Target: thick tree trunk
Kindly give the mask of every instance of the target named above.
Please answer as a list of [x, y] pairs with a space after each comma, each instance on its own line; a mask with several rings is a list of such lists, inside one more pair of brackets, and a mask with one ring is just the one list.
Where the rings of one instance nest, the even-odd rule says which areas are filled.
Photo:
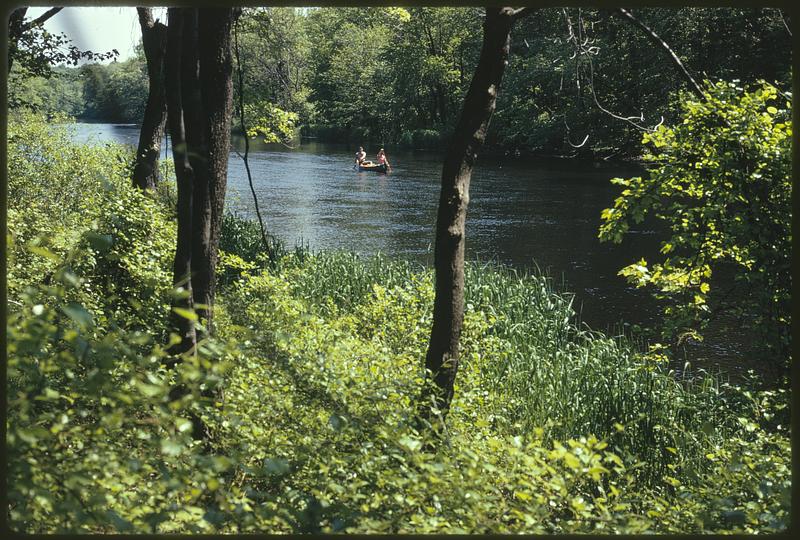
[[443, 165], [441, 190], [437, 217], [435, 248], [435, 295], [433, 325], [425, 364], [434, 385], [426, 385], [421, 404], [421, 417], [431, 419], [433, 410], [439, 410], [438, 416], [443, 423], [451, 403], [459, 359], [459, 342], [463, 321], [465, 221], [469, 197], [469, 186], [472, 170], [480, 148], [484, 142], [507, 61], [510, 44], [510, 30], [515, 17], [513, 8], [486, 8], [483, 43], [478, 64], [465, 100], [461, 114]]
[[[183, 22], [184, 14], [180, 8], [169, 8], [168, 13], [169, 26], [165, 62], [166, 103], [168, 114], [168, 125], [171, 139], [177, 186], [177, 242], [173, 270], [173, 282], [176, 287], [182, 287], [187, 295], [176, 300], [175, 307], [189, 309], [193, 308], [191, 275], [192, 211], [192, 196], [194, 181], [194, 172], [188, 159], [182, 100], [182, 88]], [[171, 352], [178, 354], [194, 349], [196, 339], [193, 322], [185, 317], [175, 314], [173, 318], [174, 327], [181, 338], [181, 342]]]
[[158, 164], [162, 139], [166, 121], [167, 111], [165, 89], [165, 58], [167, 42], [167, 28], [164, 24], [154, 21], [151, 8], [137, 7], [142, 34], [142, 40], [147, 64], [149, 92], [143, 119], [133, 175], [133, 184], [143, 189], [154, 189], [160, 180]]
[[17, 49], [18, 43], [23, 31], [24, 18], [28, 8], [24, 7], [22, 8], [17, 8], [10, 14], [8, 24], [8, 43], [7, 66], [7, 73], [10, 73], [12, 68], [14, 55]]
[[[167, 108], [178, 186], [178, 239], [173, 271], [176, 285], [183, 285], [189, 294], [182, 301], [182, 307], [193, 307], [211, 333], [216, 264], [226, 186], [232, 107], [231, 29], [240, 9], [216, 9], [170, 8], [166, 62]], [[185, 352], [196, 345], [198, 337], [190, 320], [182, 318], [175, 321], [182, 340], [177, 352]], [[193, 436], [210, 444], [210, 435], [200, 416], [192, 416]], [[180, 399], [188, 390], [180, 384], [170, 394], [172, 399]], [[209, 400], [213, 397], [211, 390], [205, 390], [202, 395]]]
[[167, 62], [168, 109], [179, 195], [178, 206], [178, 243], [174, 268], [175, 283], [183, 283], [190, 275], [186, 288], [191, 290], [191, 303], [209, 333], [213, 330], [213, 311], [216, 268], [227, 178], [233, 91], [232, 76], [231, 29], [241, 10], [237, 8], [203, 9], [189, 8], [169, 9], [169, 32]]
[[194, 241], [192, 247], [193, 292], [195, 305], [209, 332], [213, 331], [213, 308], [215, 293], [215, 276], [227, 181], [227, 170], [230, 147], [230, 135], [233, 99], [231, 39], [232, 26], [239, 13], [238, 8], [200, 9], [198, 20], [199, 33], [202, 37], [198, 44], [200, 104], [205, 121], [201, 141], [204, 151], [202, 173], [196, 176], [193, 216]]

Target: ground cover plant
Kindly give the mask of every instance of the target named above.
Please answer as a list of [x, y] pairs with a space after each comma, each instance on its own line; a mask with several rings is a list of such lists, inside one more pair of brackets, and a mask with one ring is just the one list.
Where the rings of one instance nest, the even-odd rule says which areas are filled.
[[[569, 294], [556, 291], [547, 277], [476, 264], [468, 267], [461, 371], [443, 440], [432, 448], [429, 431], [419, 429], [413, 414], [424, 381], [421, 361], [427, 344], [433, 297], [432, 272], [391, 258], [273, 248], [268, 256], [256, 249], [261, 232], [229, 215], [223, 232], [217, 332], [175, 368], [168, 368], [171, 266], [175, 237], [174, 213], [160, 197], [147, 195], [130, 186], [131, 149], [76, 146], [46, 118], [21, 114], [9, 123], [8, 314], [8, 409], [9, 521], [14, 530], [29, 532], [364, 532], [375, 533], [472, 532], [773, 532], [788, 526], [790, 479], [787, 392], [738, 387], [701, 372], [675, 377], [661, 353], [625, 337], [603, 335], [578, 325]], [[211, 432], [208, 445], [191, 438], [192, 417], [201, 417]], [[169, 396], [178, 385], [188, 390], [180, 400]]]

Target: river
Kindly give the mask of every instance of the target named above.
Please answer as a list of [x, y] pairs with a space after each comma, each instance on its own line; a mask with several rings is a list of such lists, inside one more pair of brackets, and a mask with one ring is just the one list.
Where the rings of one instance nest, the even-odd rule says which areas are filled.
[[[548, 158], [537, 159], [509, 157], [495, 160], [479, 159], [472, 176], [467, 224], [466, 256], [474, 260], [499, 262], [524, 271], [537, 266], [555, 279], [561, 289], [575, 294], [575, 306], [583, 322], [597, 330], [616, 332], [620, 324], [652, 325], [658, 318], [657, 306], [648, 294], [631, 286], [616, 272], [643, 257], [652, 258], [658, 254], [658, 236], [652, 228], [634, 226], [622, 245], [601, 244], [597, 238], [601, 210], [611, 205], [619, 190], [609, 182], [610, 178], [633, 176], [643, 172], [636, 165]], [[260, 208], [268, 231], [288, 245], [305, 244], [313, 250], [334, 249], [353, 251], [366, 255], [378, 252], [431, 265], [433, 235], [439, 191], [442, 156], [435, 152], [386, 150], [393, 170], [388, 174], [353, 171], [354, 147], [305, 141], [292, 148], [251, 143], [250, 165]], [[247, 217], [254, 217], [254, 207], [242, 159], [233, 151], [230, 156], [226, 208]], [[76, 142], [117, 142], [136, 145], [139, 128], [129, 125], [79, 123], [72, 127]], [[727, 372], [742, 368], [736, 346], [724, 346], [717, 344], [695, 350], [709, 367], [722, 366]], [[233, 147], [243, 152], [243, 139], [234, 136]], [[378, 148], [368, 148], [368, 156], [373, 157]]]

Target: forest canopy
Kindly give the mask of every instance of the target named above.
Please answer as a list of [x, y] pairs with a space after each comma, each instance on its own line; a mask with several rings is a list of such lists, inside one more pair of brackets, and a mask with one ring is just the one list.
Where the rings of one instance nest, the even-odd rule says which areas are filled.
[[[245, 102], [254, 107], [270, 105], [297, 116], [297, 126], [303, 134], [325, 140], [372, 140], [378, 143], [398, 143], [411, 148], [443, 148], [457, 121], [457, 114], [478, 58], [482, 12], [481, 8], [385, 8], [256, 8], [244, 10], [237, 29], [245, 81]], [[503, 92], [487, 138], [487, 147], [551, 154], [593, 153], [602, 156], [631, 157], [642, 133], [630, 123], [610, 115], [631, 118], [648, 127], [677, 118], [680, 103], [670, 98], [684, 83], [645, 34], [607, 9], [545, 8], [516, 25]], [[792, 47], [780, 10], [748, 8], [649, 8], [636, 14], [669, 45], [697, 79], [754, 81], [762, 79], [785, 89], [790, 85], [790, 56], [770, 53]], [[58, 69], [48, 85], [36, 78], [10, 85], [10, 104], [28, 104], [44, 112], [62, 111], [87, 121], [139, 122], [148, 91], [144, 51], [140, 48], [126, 61]], [[60, 99], [47, 99], [49, 94], [59, 94]], [[579, 46], [589, 54], [575, 54]], [[574, 149], [588, 136], [585, 146]]]

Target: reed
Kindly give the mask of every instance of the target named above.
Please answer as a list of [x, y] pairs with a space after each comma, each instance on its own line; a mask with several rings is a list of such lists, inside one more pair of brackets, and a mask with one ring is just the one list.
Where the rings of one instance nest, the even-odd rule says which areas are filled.
[[[540, 429], [549, 440], [562, 440], [590, 433], [607, 440], [619, 454], [642, 462], [644, 477], [654, 481], [679, 467], [688, 477], [702, 472], [705, 450], [734, 432], [736, 416], [728, 409], [740, 401], [724, 389], [728, 386], [719, 376], [701, 370], [673, 372], [666, 362], [648, 354], [646, 342], [637, 336], [596, 332], [581, 322], [573, 306], [574, 297], [539, 270], [523, 272], [498, 264], [473, 261], [466, 266], [466, 311], [481, 314], [493, 321], [482, 338], [491, 335], [502, 340], [504, 354], [490, 354], [481, 363], [480, 384], [503, 405], [502, 424], [515, 433], [524, 436]], [[419, 288], [432, 283], [432, 269], [404, 260], [394, 259], [383, 254], [366, 257], [346, 252], [315, 252], [299, 244], [292, 253], [280, 247], [273, 270], [286, 276], [294, 296], [303, 300], [323, 316], [354, 312], [358, 306], [370, 301], [375, 285], [388, 289], [399, 287], [413, 291], [420, 299], [417, 317], [423, 321], [431, 307]], [[258, 226], [228, 215], [221, 244], [249, 261], [258, 259], [259, 241]]]
[[[466, 312], [481, 313], [493, 321], [483, 337], [492, 335], [503, 341], [505, 353], [483, 359], [479, 383], [503, 404], [505, 428], [523, 437], [541, 429], [549, 440], [562, 440], [590, 433], [607, 440], [617, 453], [642, 463], [643, 476], [655, 481], [678, 467], [689, 477], [702, 471], [706, 449], [735, 428], [725, 407], [732, 401], [724, 397], [720, 378], [700, 370], [679, 376], [666, 365], [647, 354], [646, 344], [629, 335], [609, 336], [581, 324], [573, 307], [573, 295], [558, 290], [551, 279], [540, 272], [522, 273], [500, 265], [471, 262], [466, 269]], [[301, 264], [296, 255], [283, 259], [282, 267], [296, 297], [302, 298], [322, 314], [330, 314], [331, 303], [341, 312], [350, 312], [370, 299], [375, 285], [389, 289], [396, 287], [412, 288], [431, 283], [432, 271], [407, 261], [393, 259], [381, 254], [369, 258], [345, 252], [303, 252]], [[419, 317], [424, 318], [429, 305], [421, 301]], [[288, 273], [300, 263], [305, 271]]]

